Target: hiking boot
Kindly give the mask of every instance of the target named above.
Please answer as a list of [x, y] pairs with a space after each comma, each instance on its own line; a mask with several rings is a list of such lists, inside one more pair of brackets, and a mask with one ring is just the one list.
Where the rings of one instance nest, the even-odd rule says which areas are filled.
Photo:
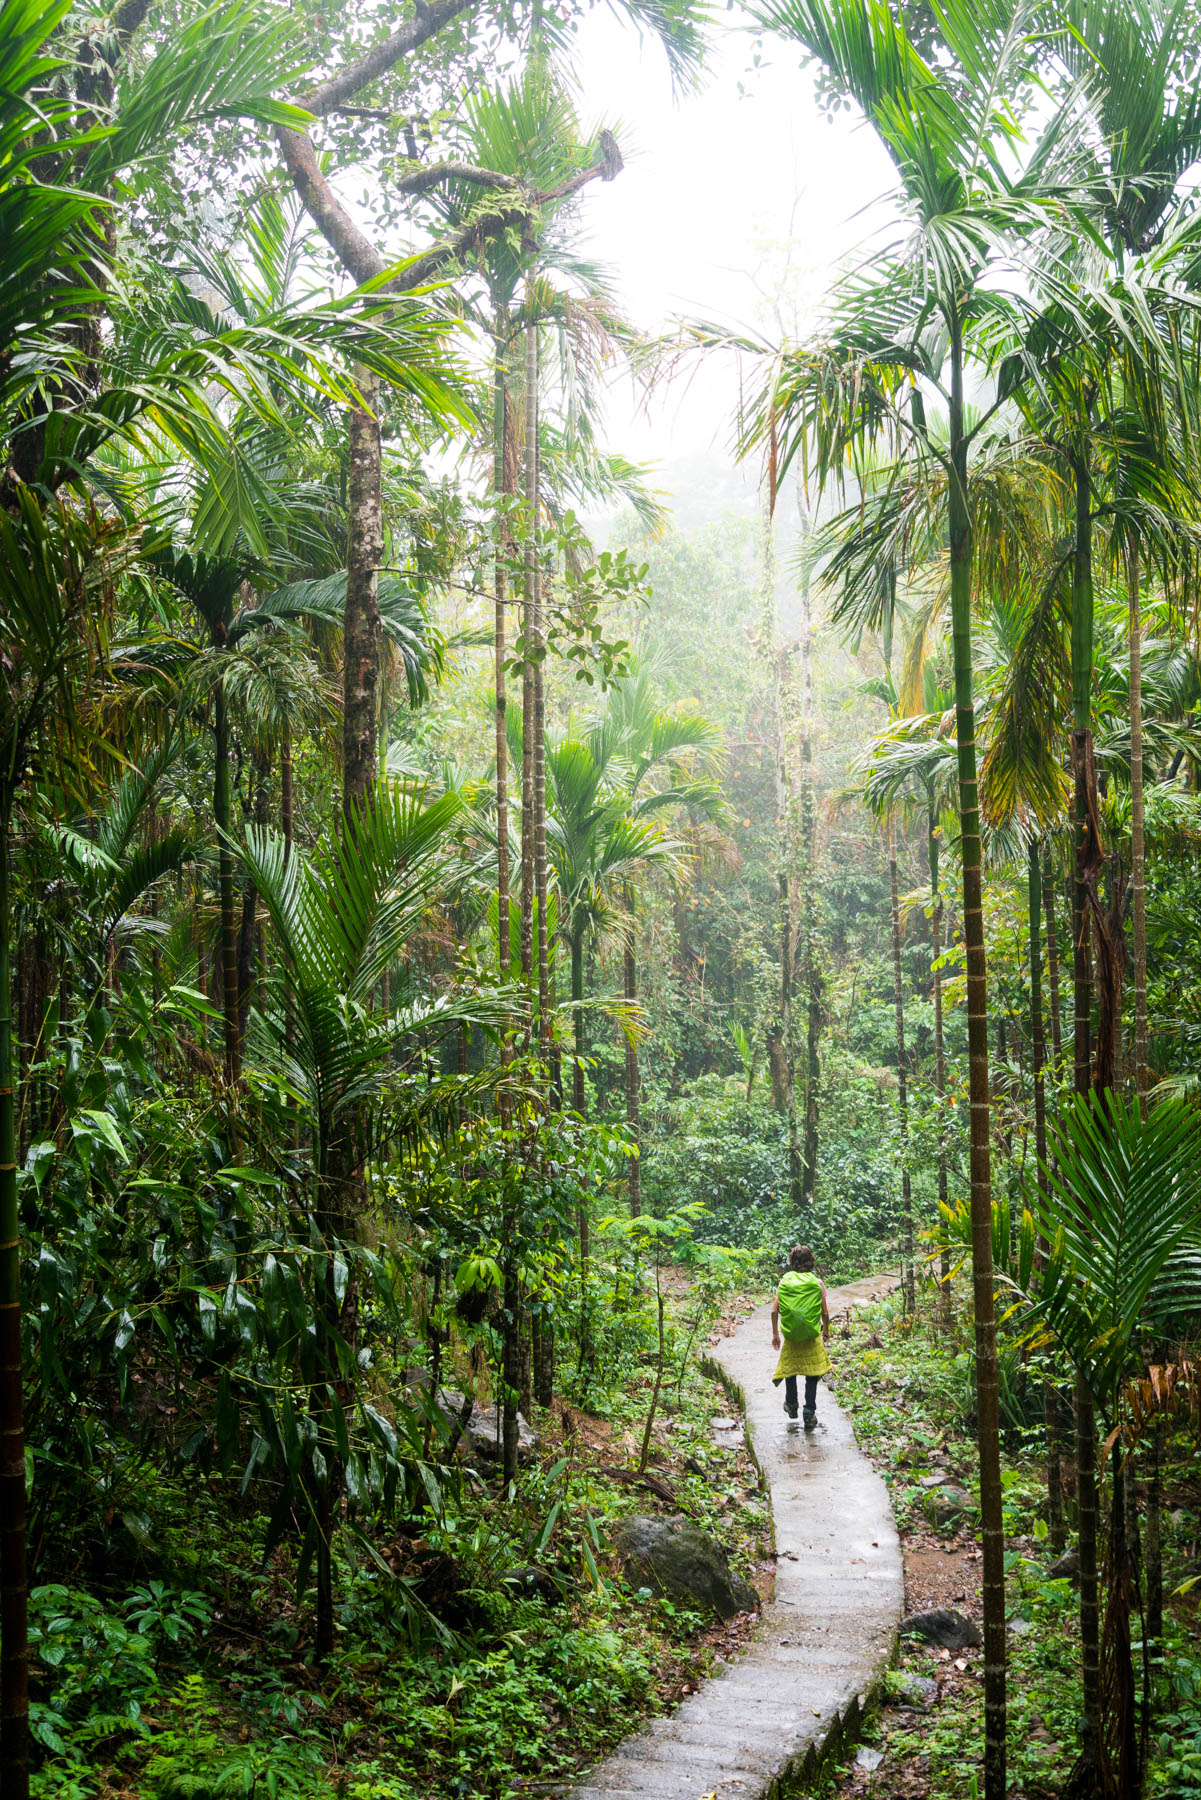
[[803, 1425], [805, 1430], [810, 1431], [816, 1427], [817, 1420], [815, 1411], [806, 1410], [803, 1415]]
[[788, 1418], [795, 1421], [798, 1416], [798, 1407], [794, 1404], [790, 1405], [786, 1400], [784, 1406], [785, 1413]]

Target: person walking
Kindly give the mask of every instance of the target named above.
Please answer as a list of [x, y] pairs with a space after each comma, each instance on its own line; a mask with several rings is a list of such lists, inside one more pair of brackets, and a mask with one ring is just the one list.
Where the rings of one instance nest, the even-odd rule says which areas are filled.
[[772, 1385], [785, 1384], [784, 1410], [790, 1419], [798, 1418], [797, 1376], [805, 1377], [804, 1429], [811, 1430], [816, 1426], [816, 1401], [819, 1378], [831, 1368], [826, 1346], [830, 1325], [826, 1291], [816, 1272], [815, 1252], [808, 1246], [794, 1246], [789, 1255], [789, 1269], [781, 1280], [772, 1307], [772, 1347], [780, 1353]]

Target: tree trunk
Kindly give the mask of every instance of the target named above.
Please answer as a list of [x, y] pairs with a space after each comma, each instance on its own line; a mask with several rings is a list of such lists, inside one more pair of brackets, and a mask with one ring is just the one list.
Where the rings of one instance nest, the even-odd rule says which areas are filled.
[[[501, 977], [507, 979], [511, 961], [509, 902], [510, 888], [506, 657], [507, 553], [509, 545], [507, 520], [503, 515], [497, 519], [494, 573], [494, 612], [495, 647], [494, 668], [498, 908], [498, 960]], [[493, 476], [494, 498], [501, 507], [508, 498], [507, 459], [508, 409], [501, 313], [497, 311], [493, 422], [494, 443]], [[508, 1061], [507, 1046], [502, 1047], [502, 1064]]]
[[382, 451], [378, 418], [379, 382], [370, 372], [356, 365], [355, 379], [364, 404], [351, 409], [349, 427], [348, 520], [347, 577], [343, 641], [343, 814], [350, 823], [367, 802], [376, 781], [381, 648], [381, 626], [378, 605], [378, 571], [383, 558]]
[[517, 1260], [514, 1251], [517, 1221], [510, 1219], [504, 1267], [502, 1338], [502, 1477], [505, 1488], [516, 1481], [518, 1473], [519, 1426], [518, 1410], [521, 1373], [520, 1336], [520, 1295]]
[[238, 940], [234, 860], [231, 842], [232, 824], [232, 801], [229, 759], [230, 753], [228, 713], [223, 685], [219, 679], [214, 690], [214, 721], [215, 749], [213, 809], [218, 836], [218, 876], [219, 882], [224, 1068], [226, 1083], [232, 1085], [237, 1079], [240, 1066], [238, 963]]
[[[382, 631], [378, 606], [378, 575], [384, 552], [382, 494], [382, 445], [378, 418], [379, 382], [370, 372], [356, 365], [355, 380], [364, 405], [352, 407], [349, 424], [347, 580], [343, 635], [343, 760], [342, 809], [348, 839], [371, 802], [378, 776]], [[334, 1343], [339, 1336], [353, 1349], [356, 1336], [357, 1284], [353, 1270], [343, 1303], [339, 1304], [334, 1279], [336, 1242], [355, 1233], [364, 1190], [364, 1158], [358, 1121], [351, 1112], [343, 1116], [331, 1140], [328, 1121], [322, 1121], [317, 1222], [325, 1260], [318, 1304], [322, 1375], [330, 1383], [338, 1380]], [[342, 1471], [329, 1403], [325, 1403], [319, 1425], [327, 1469], [317, 1505], [317, 1656], [323, 1660], [333, 1649], [333, 1573], [332, 1538]]]
[[992, 1240], [986, 952], [982, 908], [982, 868], [971, 641], [972, 582], [970, 521], [968, 507], [968, 443], [965, 435], [962, 336], [957, 318], [951, 332], [950, 450], [951, 472], [948, 500], [951, 605], [956, 704], [964, 934], [967, 967], [970, 1127], [970, 1176], [978, 1434], [981, 1489], [985, 1688], [985, 1800], [1004, 1800], [1006, 1785], [1006, 1636], [999, 1432], [999, 1405]]
[[[255, 992], [256, 980], [262, 975], [262, 962], [257, 956], [258, 939], [257, 926], [257, 891], [252, 881], [247, 878], [242, 889], [242, 909], [238, 939], [239, 1053], [244, 1042], [250, 1009]], [[268, 823], [270, 757], [263, 753], [255, 755], [252, 762], [253, 814], [255, 824], [264, 829]]]
[[1149, 1082], [1149, 1028], [1147, 998], [1147, 962], [1143, 750], [1141, 678], [1141, 647], [1140, 570], [1137, 546], [1131, 546], [1128, 560], [1129, 606], [1131, 768], [1131, 820], [1134, 1011], [1134, 1079], [1143, 1122], [1147, 1119]]
[[[1097, 847], [1091, 822], [1095, 816], [1090, 789], [1092, 758], [1091, 707], [1093, 652], [1093, 611], [1091, 491], [1087, 461], [1081, 456], [1075, 462], [1076, 528], [1073, 575], [1071, 638], [1075, 847], [1073, 897], [1073, 933], [1074, 1087], [1077, 1094], [1088, 1094], [1091, 1084], [1091, 965], [1087, 879]], [[1095, 1412], [1092, 1395], [1083, 1377], [1076, 1377], [1076, 1440], [1083, 1721], [1082, 1747], [1077, 1778], [1082, 1794], [1100, 1787], [1103, 1751], [1098, 1592], [1098, 1497]]]
[[1059, 971], [1058, 938], [1055, 911], [1055, 887], [1050, 846], [1046, 844], [1043, 851], [1042, 872], [1043, 899], [1045, 915], [1053, 1077], [1056, 1085], [1060, 1078], [1062, 1063], [1062, 1044]]
[[538, 340], [531, 293], [527, 294], [528, 319], [525, 337], [525, 483], [526, 512], [525, 585], [522, 628], [523, 640], [523, 675], [522, 704], [523, 742], [521, 848], [522, 860], [521, 961], [523, 977], [531, 983], [534, 971], [535, 831], [535, 667], [533, 658], [538, 560], [537, 550], [538, 496], [537, 429]]
[[790, 1197], [794, 1211], [799, 1214], [803, 1201], [803, 1170], [799, 1143], [795, 1085], [795, 1044], [793, 1026], [793, 947], [791, 794], [786, 733], [787, 725], [785, 704], [787, 653], [777, 643], [774, 536], [770, 501], [764, 510], [763, 539], [763, 641], [773, 672], [778, 862], [777, 867], [780, 975], [779, 1058], [776, 1067], [776, 1090], [781, 1092], [787, 1123]]
[[910, 1169], [904, 1023], [904, 1014], [896, 827], [895, 814], [889, 814], [888, 837], [894, 990], [898, 1081], [897, 1096], [900, 1139], [902, 1204], [902, 1286], [906, 1311], [912, 1315], [915, 1306], [914, 1236]]
[[536, 560], [534, 584], [534, 630], [535, 652], [534, 683], [534, 766], [533, 770], [535, 895], [537, 918], [537, 967], [539, 1034], [545, 1072], [548, 1067], [552, 1034], [549, 969], [548, 871], [546, 817], [545, 650], [543, 628], [543, 596], [540, 564]]
[[10, 873], [11, 800], [7, 794], [0, 808], [0, 1789], [7, 1800], [29, 1800], [28, 1667], [28, 1584], [26, 1526], [26, 1490], [21, 1321], [21, 1277], [17, 1173], [12, 1001]]
[[[571, 986], [574, 1026], [573, 1107], [580, 1119], [585, 1118], [586, 1111], [584, 998], [584, 951], [583, 928], [573, 923], [570, 942], [571, 956]], [[590, 1224], [587, 1197], [582, 1194], [577, 1213], [581, 1298], [580, 1365], [589, 1360], [591, 1352], [587, 1297], [587, 1278], [590, 1255]]]
[[[816, 870], [817, 840], [813, 772], [812, 734], [813, 730], [811, 560], [805, 548], [802, 553], [800, 642], [801, 646], [801, 791], [802, 919], [804, 954], [804, 988], [807, 998], [804, 1133], [802, 1177], [802, 1208], [807, 1209], [813, 1205], [816, 1186], [819, 1124], [818, 1091], [820, 1076], [821, 977], [817, 940], [817, 903]], [[797, 480], [803, 544], [807, 546], [812, 527], [803, 504], [802, 483]]]
[[1163, 1634], [1163, 1559], [1162, 1536], [1163, 1470], [1166, 1434], [1162, 1418], [1152, 1420], [1147, 1489], [1145, 1526], [1146, 1602], [1146, 1631], [1149, 1644], [1157, 1645]]
[[[631, 1218], [641, 1214], [640, 1083], [640, 1076], [637, 1046], [627, 1034], [625, 1042], [625, 1090], [627, 1133], [635, 1151], [628, 1164], [628, 1197]], [[632, 1010], [637, 1000], [636, 925], [636, 908], [633, 884], [627, 880], [624, 891], [624, 901], [627, 923], [627, 934], [624, 950], [624, 995], [627, 1006]]]
[[[942, 915], [939, 828], [936, 814], [931, 806], [928, 814], [927, 831], [928, 857], [932, 900], [931, 929], [935, 1064], [935, 1090], [938, 1108], [937, 1145], [937, 1190], [940, 1207], [948, 1206], [948, 1168], [945, 1108], [946, 1064], [941, 970], [938, 966], [942, 951], [941, 938]], [[951, 1270], [949, 1249], [943, 1249], [940, 1261], [940, 1289], [941, 1309], [944, 1325], [951, 1323]]]
[[293, 753], [291, 727], [286, 722], [280, 738], [280, 812], [281, 830], [285, 847], [285, 860], [290, 857], [294, 838]]
[[[1035, 1146], [1040, 1191], [1045, 1195], [1048, 1186], [1045, 1173], [1047, 1154], [1045, 1085], [1045, 1048], [1043, 1018], [1040, 924], [1042, 909], [1041, 857], [1039, 840], [1031, 838], [1028, 855], [1028, 910], [1031, 978], [1030, 983], [1031, 1031], [1035, 1124]], [[1044, 1381], [1044, 1427], [1045, 1435], [1048, 1533], [1051, 1547], [1060, 1553], [1065, 1544], [1058, 1395], [1053, 1380]], [[1038, 1261], [1041, 1266], [1045, 1253], [1045, 1241], [1039, 1236]]]

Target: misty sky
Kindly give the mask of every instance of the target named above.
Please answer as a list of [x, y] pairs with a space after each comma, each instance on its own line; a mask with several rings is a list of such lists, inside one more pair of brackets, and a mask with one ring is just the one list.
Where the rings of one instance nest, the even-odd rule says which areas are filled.
[[[638, 39], [600, 8], [583, 23], [578, 46], [582, 122], [613, 124], [627, 164], [618, 181], [591, 189], [583, 217], [594, 255], [612, 267], [621, 298], [636, 325], [659, 333], [682, 315], [779, 336], [773, 314], [783, 298], [785, 324], [794, 331], [827, 288], [835, 265], [863, 243], [881, 214], [862, 215], [895, 184], [895, 173], [871, 131], [842, 113], [833, 123], [819, 113], [810, 76], [795, 49], [769, 38], [762, 43], [762, 67], [752, 68], [755, 41], [736, 13], [724, 14], [702, 91], [674, 100], [666, 61], [658, 45]], [[610, 444], [641, 460], [670, 463], [711, 449], [727, 462], [731, 415], [737, 401], [737, 371], [711, 365], [651, 402], [650, 417], [641, 417], [625, 384], [613, 392], [610, 410]]]

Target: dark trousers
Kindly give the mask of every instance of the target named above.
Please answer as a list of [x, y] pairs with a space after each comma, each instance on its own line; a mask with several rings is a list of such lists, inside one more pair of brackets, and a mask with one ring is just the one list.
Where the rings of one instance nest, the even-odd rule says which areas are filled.
[[[820, 1376], [804, 1376], [805, 1386], [805, 1401], [804, 1410], [808, 1413], [815, 1413], [817, 1394]], [[785, 1376], [785, 1405], [787, 1410], [795, 1416], [798, 1401], [797, 1376]]]

